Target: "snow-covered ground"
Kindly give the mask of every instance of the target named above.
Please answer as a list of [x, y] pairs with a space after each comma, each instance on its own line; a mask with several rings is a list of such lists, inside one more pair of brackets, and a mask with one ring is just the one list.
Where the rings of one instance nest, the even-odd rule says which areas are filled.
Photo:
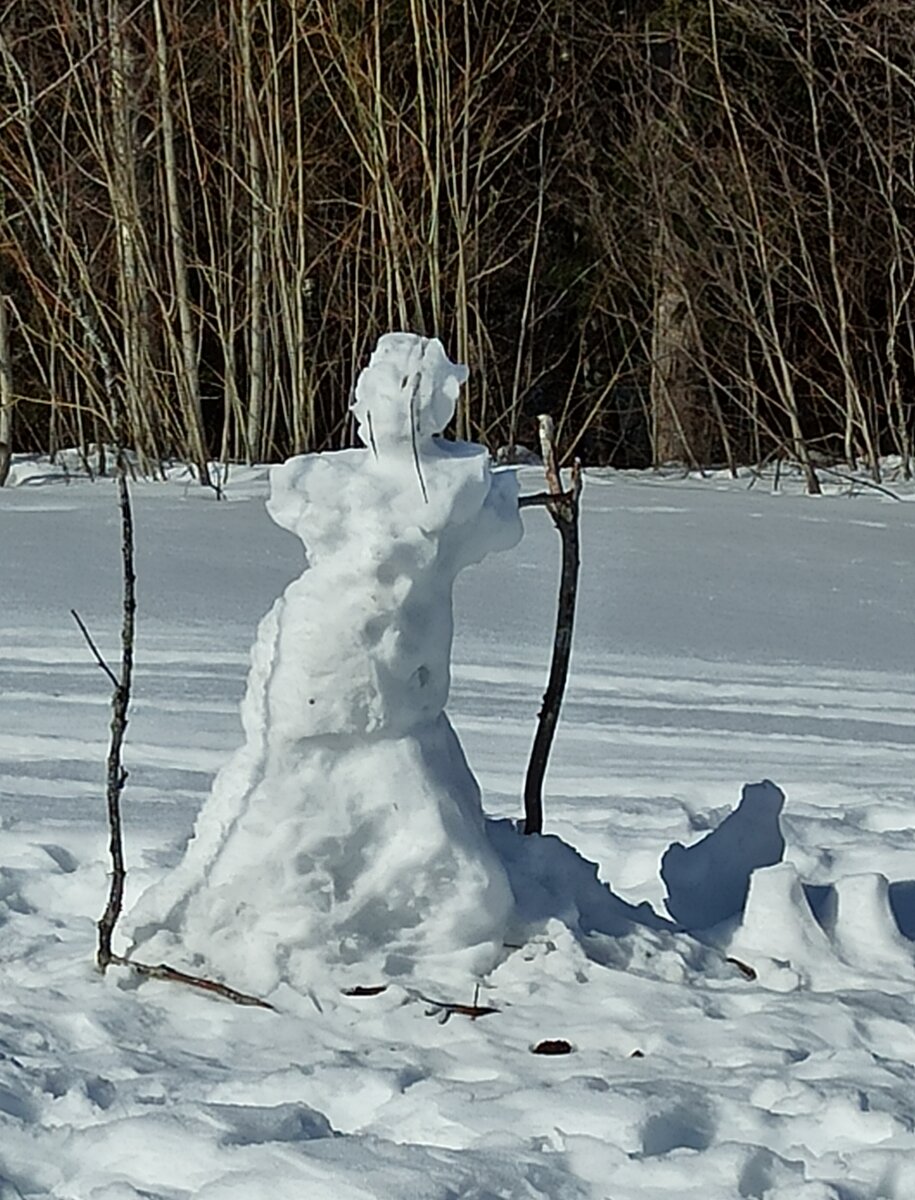
[[[541, 877], [513, 862], [534, 932], [486, 979], [478, 1001], [499, 1011], [475, 1020], [439, 1008], [394, 983], [377, 996], [343, 996], [329, 988], [266, 1011], [238, 1007], [167, 982], [138, 982], [120, 968], [94, 972], [95, 928], [107, 891], [104, 767], [110, 690], [68, 612], [75, 607], [115, 664], [120, 631], [119, 526], [114, 488], [19, 458], [0, 500], [0, 1188], [1, 1199], [400, 1200], [653, 1200], [911, 1200], [915, 1193], [915, 515], [911, 489], [891, 483], [903, 500], [837, 483], [823, 499], [804, 498], [790, 479], [773, 495], [770, 481], [590, 472], [584, 492], [582, 586], [572, 676], [548, 779]], [[266, 472], [233, 471], [225, 504], [180, 477], [134, 486], [140, 611], [137, 676], [127, 752], [128, 905], [177, 860], [215, 772], [241, 740], [238, 712], [256, 622], [302, 566], [302, 546], [268, 520]], [[493, 816], [514, 817], [551, 645], [559, 542], [544, 511], [526, 510], [523, 543], [465, 572], [458, 583], [451, 715]], [[511, 869], [517, 839], [503, 824], [492, 833]], [[566, 1039], [573, 1052], [549, 1056], [530, 1052], [543, 1039]], [[755, 865], [743, 919], [726, 913]], [[686, 926], [723, 921], [696, 937], [673, 928], [670, 911]], [[753, 789], [734, 817], [744, 784], [769, 780], [778, 787]], [[439, 995], [430, 999], [470, 1004], [474, 995]]]

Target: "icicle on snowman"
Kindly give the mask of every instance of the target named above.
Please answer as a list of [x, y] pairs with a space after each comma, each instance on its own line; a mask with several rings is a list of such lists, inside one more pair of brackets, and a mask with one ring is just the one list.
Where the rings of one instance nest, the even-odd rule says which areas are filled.
[[491, 473], [485, 448], [436, 438], [450, 420], [468, 368], [450, 362], [439, 341], [404, 333], [383, 335], [356, 386], [354, 410], [364, 448], [294, 458], [272, 471], [268, 509], [273, 519], [305, 542], [308, 564], [258, 627], [242, 714], [245, 743], [218, 775], [181, 864], [142, 897], [131, 918], [138, 957], [177, 959], [264, 996], [285, 984], [302, 993], [329, 979], [341, 985], [380, 978], [427, 979], [459, 986], [496, 965], [514, 902], [506, 872], [488, 841], [478, 788], [444, 708], [449, 693], [453, 584], [460, 569], [517, 543], [522, 534], [514, 472]]

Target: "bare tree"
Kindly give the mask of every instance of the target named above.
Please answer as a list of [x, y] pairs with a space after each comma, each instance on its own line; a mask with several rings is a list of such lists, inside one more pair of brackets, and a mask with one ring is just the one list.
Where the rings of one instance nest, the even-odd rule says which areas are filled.
[[4, 486], [8, 477], [11, 463], [14, 401], [7, 314], [7, 298], [0, 292], [0, 487]]
[[375, 336], [396, 324], [441, 336], [474, 371], [457, 415], [456, 433], [497, 447], [536, 438], [535, 417], [549, 394], [563, 445], [596, 462], [740, 463], [778, 454], [797, 460], [815, 491], [817, 460], [862, 460], [874, 475], [889, 451], [911, 472], [915, 373], [912, 252], [915, 0], [879, 0], [854, 8], [809, 0], [683, 0], [679, 3], [534, 5], [525, 0], [409, 0], [400, 8], [374, 1], [359, 12], [334, 0], [201, 6], [181, 0], [93, 0], [85, 22], [60, 0], [8, 0], [0, 27], [0, 259], [16, 313], [17, 443], [50, 449], [72, 439], [82, 450], [116, 440], [103, 377], [107, 368], [125, 393], [127, 437], [151, 469], [171, 454], [204, 468], [210, 456], [256, 459], [349, 443], [348, 389]]

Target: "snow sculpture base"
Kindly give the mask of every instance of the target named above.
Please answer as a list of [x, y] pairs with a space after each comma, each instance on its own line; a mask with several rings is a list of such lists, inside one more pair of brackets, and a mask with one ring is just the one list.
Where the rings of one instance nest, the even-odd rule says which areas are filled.
[[181, 865], [146, 893], [132, 915], [136, 958], [183, 962], [264, 996], [284, 982], [304, 992], [321, 982], [377, 982], [380, 976], [412, 977], [457, 983], [494, 966], [514, 903], [507, 877], [486, 836], [479, 791], [444, 709], [449, 692], [453, 582], [460, 569], [521, 538], [515, 475], [491, 472], [484, 448], [435, 438], [450, 418], [467, 369], [449, 362], [439, 342], [405, 333], [384, 336], [358, 382], [354, 410], [366, 448], [292, 459], [272, 472], [269, 512], [277, 523], [297, 534], [306, 545], [309, 567], [286, 590], [259, 627], [242, 714], [246, 742], [218, 776]]

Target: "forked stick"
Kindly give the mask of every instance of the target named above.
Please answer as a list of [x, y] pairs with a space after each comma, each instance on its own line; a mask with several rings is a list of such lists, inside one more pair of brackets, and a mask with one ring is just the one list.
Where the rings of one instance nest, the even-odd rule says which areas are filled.
[[553, 418], [542, 414], [538, 419], [542, 455], [548, 491], [521, 499], [521, 506], [541, 505], [546, 507], [561, 537], [562, 554], [557, 616], [550, 673], [539, 716], [524, 786], [525, 834], [542, 833], [543, 817], [542, 786], [556, 729], [569, 670], [580, 561], [578, 523], [582, 481], [580, 460], [576, 459], [571, 470], [571, 489], [567, 492], [563, 491], [554, 442]]
[[122, 577], [123, 583], [121, 649], [121, 669], [118, 677], [101, 655], [83, 621], [75, 610], [71, 612], [99, 666], [106, 674], [113, 684], [111, 731], [107, 764], [106, 794], [109, 830], [109, 848], [112, 870], [108, 901], [98, 924], [99, 937], [96, 959], [99, 970], [104, 973], [113, 958], [111, 947], [113, 931], [121, 914], [126, 873], [123, 846], [120, 799], [127, 777], [127, 772], [122, 763], [122, 748], [127, 727], [133, 668], [136, 602], [134, 560], [133, 518], [123, 454], [119, 451], [117, 466], [122, 542]]

